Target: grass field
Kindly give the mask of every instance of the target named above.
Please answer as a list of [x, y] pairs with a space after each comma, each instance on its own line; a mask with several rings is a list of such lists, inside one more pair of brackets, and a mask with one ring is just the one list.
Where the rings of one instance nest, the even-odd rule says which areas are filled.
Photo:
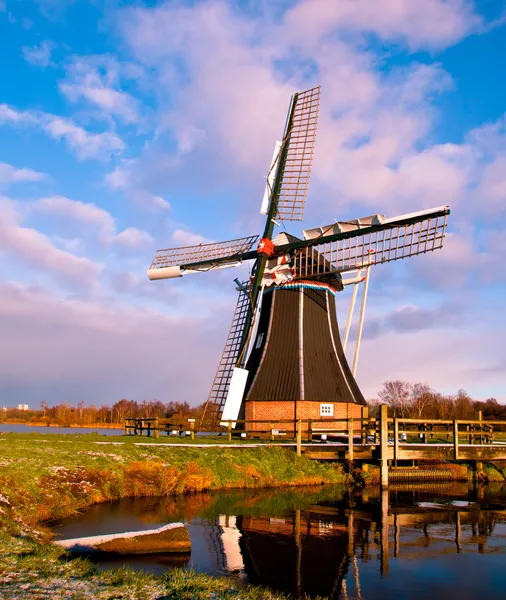
[[264, 590], [251, 588], [239, 590], [232, 582], [185, 571], [175, 571], [160, 579], [123, 570], [100, 573], [88, 561], [69, 558], [63, 551], [50, 543], [50, 535], [43, 525], [44, 520], [70, 515], [92, 504], [127, 497], [156, 496], [189, 493], [215, 489], [313, 485], [347, 483], [348, 477], [341, 468], [296, 456], [292, 449], [272, 447], [230, 449], [222, 448], [180, 448], [167, 446], [162, 438], [158, 441], [135, 437], [100, 436], [96, 434], [71, 435], [39, 434], [2, 434], [0, 440], [0, 596], [5, 599], [24, 598], [79, 598], [173, 598], [177, 599], [226, 598], [260, 599], [281, 597]]

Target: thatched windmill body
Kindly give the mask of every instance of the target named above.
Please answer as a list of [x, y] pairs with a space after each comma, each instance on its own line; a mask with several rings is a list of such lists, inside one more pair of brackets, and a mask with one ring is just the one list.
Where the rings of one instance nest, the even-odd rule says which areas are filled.
[[[349, 284], [354, 284], [353, 305], [358, 282], [365, 281], [367, 285], [370, 266], [425, 253], [442, 247], [449, 210], [447, 206], [387, 219], [382, 214], [303, 231], [303, 239], [283, 232], [274, 238], [274, 227], [280, 221], [302, 219], [309, 179], [317, 128], [320, 92], [318, 87], [294, 95], [291, 100], [282, 141], [276, 144], [261, 210], [267, 216], [263, 236], [255, 235], [224, 242], [157, 251], [148, 272], [149, 279], [155, 280], [178, 277], [237, 265], [245, 261], [254, 261], [250, 280], [242, 283], [236, 280], [239, 297], [231, 328], [206, 406], [207, 413], [216, 419], [237, 419], [258, 420], [340, 418], [358, 417], [365, 402], [346, 359], [341, 341], [335, 309], [335, 295]], [[349, 333], [349, 317], [344, 340]]]

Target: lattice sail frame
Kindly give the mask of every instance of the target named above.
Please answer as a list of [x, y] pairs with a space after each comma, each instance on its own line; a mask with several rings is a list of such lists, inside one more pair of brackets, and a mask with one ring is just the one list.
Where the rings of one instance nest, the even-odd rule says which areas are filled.
[[221, 262], [228, 257], [232, 262], [236, 255], [240, 255], [250, 251], [258, 239], [257, 235], [221, 242], [195, 245], [176, 248], [158, 250], [155, 255], [148, 270], [153, 270], [175, 266], [183, 266], [205, 262], [211, 263], [215, 260]]
[[238, 288], [239, 293], [235, 312], [220, 361], [201, 419], [202, 422], [206, 416], [215, 420], [219, 419], [223, 410], [234, 368], [238, 360], [250, 306], [250, 281], [242, 282]]
[[293, 109], [293, 115], [291, 128], [286, 134], [283, 151], [285, 158], [280, 175], [281, 184], [275, 200], [277, 204], [277, 218], [281, 220], [302, 220], [308, 187], [316, 137], [320, 98], [320, 87], [318, 86], [297, 95]]
[[441, 248], [444, 242], [447, 220], [447, 213], [417, 222], [388, 226], [378, 230], [372, 227], [365, 231], [357, 231], [357, 235], [344, 237], [328, 241], [322, 238], [322, 243], [315, 243], [298, 249], [294, 258], [295, 278], [314, 278], [331, 273], [341, 273], [363, 267], [369, 264], [378, 264], [390, 262], [433, 251]]

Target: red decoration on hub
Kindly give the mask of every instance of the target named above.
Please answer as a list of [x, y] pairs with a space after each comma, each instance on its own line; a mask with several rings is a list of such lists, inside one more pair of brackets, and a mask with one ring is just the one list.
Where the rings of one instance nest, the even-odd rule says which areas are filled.
[[259, 254], [264, 254], [268, 257], [272, 257], [274, 255], [275, 247], [272, 241], [268, 238], [262, 238], [259, 243], [257, 249]]

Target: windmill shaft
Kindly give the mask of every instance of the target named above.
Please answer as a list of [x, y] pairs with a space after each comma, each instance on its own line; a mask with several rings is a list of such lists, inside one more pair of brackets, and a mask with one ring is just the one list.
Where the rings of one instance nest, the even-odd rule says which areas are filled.
[[[281, 151], [275, 180], [263, 235], [264, 239], [272, 240], [274, 228], [274, 219], [276, 215], [279, 193], [281, 188], [288, 150], [287, 136], [291, 130], [298, 94], [295, 94], [291, 99], [283, 139], [283, 145]], [[241, 356], [247, 342], [249, 329], [252, 325], [252, 321], [255, 307], [262, 282], [268, 258], [266, 254], [257, 254], [258, 258], [251, 290], [251, 302], [241, 345]]]
[[[287, 135], [290, 131], [292, 126], [294, 113], [297, 102], [298, 93], [292, 97], [291, 101], [283, 138], [283, 145], [281, 150], [277, 172], [272, 192], [272, 196], [266, 220], [263, 237], [272, 240], [274, 228], [274, 219], [276, 215], [278, 207], [278, 199], [283, 179], [283, 175], [286, 163], [288, 151]], [[256, 301], [267, 262], [267, 256], [262, 253], [259, 257], [252, 290], [252, 303], [254, 307]]]

